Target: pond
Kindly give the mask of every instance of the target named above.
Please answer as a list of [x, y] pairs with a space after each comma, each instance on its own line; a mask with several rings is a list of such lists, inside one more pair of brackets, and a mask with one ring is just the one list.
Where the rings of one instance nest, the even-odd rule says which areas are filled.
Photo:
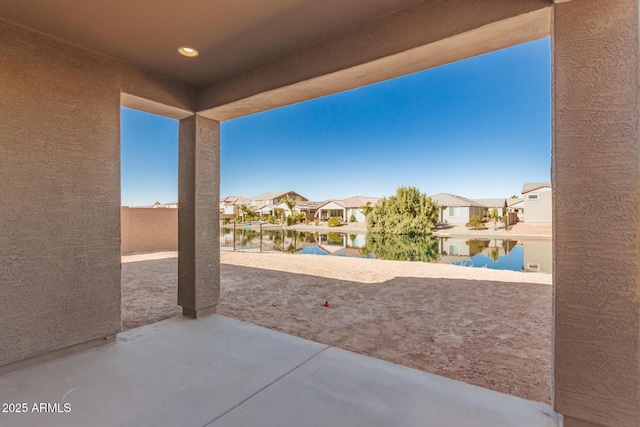
[[220, 239], [221, 248], [227, 250], [339, 256], [441, 263], [470, 267], [532, 272], [551, 273], [552, 255], [551, 240], [470, 239], [450, 237], [422, 236], [406, 236], [390, 235], [305, 232], [289, 230], [260, 230], [238, 228], [233, 232], [233, 228], [222, 228]]

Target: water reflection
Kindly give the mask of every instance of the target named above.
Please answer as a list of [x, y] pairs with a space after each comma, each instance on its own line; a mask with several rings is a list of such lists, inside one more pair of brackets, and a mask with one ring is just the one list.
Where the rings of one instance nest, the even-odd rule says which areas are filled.
[[222, 228], [220, 242], [222, 249], [246, 251], [277, 252], [356, 257], [412, 261], [444, 263], [463, 266], [520, 271], [551, 272], [552, 264], [551, 240], [470, 239], [446, 237], [418, 236], [413, 237], [392, 235], [304, 232], [289, 230], [268, 230], [242, 229]]

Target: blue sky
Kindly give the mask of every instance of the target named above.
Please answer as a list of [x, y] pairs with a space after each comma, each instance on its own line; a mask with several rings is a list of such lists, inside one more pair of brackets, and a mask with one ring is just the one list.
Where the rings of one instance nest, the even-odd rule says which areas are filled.
[[[519, 194], [524, 182], [549, 181], [551, 151], [550, 40], [547, 38], [354, 90], [221, 123], [221, 196], [234, 195], [249, 197], [268, 191], [293, 190], [313, 201], [357, 195], [382, 197], [393, 194], [398, 186], [415, 186], [429, 195], [445, 191], [473, 198], [502, 197]], [[177, 200], [177, 121], [122, 108], [122, 205], [142, 205]]]

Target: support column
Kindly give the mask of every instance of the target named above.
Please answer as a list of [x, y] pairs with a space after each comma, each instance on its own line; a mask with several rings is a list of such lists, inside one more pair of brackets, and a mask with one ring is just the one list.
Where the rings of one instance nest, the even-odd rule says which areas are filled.
[[554, 410], [563, 414], [565, 427], [586, 426], [637, 426], [640, 421], [640, 115], [638, 0], [576, 0], [555, 5], [553, 36], [553, 111], [554, 259]]
[[182, 306], [184, 315], [192, 318], [214, 313], [220, 298], [219, 206], [220, 146], [219, 122], [196, 115], [179, 121], [179, 172], [178, 251], [178, 304]]

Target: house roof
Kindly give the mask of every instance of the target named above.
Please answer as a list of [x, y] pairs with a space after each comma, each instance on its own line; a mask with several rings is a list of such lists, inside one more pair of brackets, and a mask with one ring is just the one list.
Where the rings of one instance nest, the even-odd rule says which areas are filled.
[[347, 208], [358, 208], [362, 206], [366, 205], [367, 202], [370, 202], [372, 207], [376, 205], [380, 199], [379, 198], [359, 196], [355, 196], [342, 200], [342, 204]]
[[227, 196], [225, 197], [220, 199], [221, 202], [227, 204], [233, 205], [237, 205], [247, 203], [248, 199], [238, 196]]
[[320, 202], [312, 201], [306, 201], [302, 202], [297, 202], [296, 206], [301, 209], [317, 209], [321, 204], [325, 203], [324, 201]]
[[292, 190], [288, 190], [286, 191], [282, 191], [268, 192], [260, 194], [251, 198], [250, 200], [272, 200], [286, 195], [290, 193], [292, 193], [304, 199], [301, 195]]
[[476, 202], [482, 206], [490, 208], [503, 207], [504, 207], [506, 199], [507, 198], [488, 198], [486, 199], [474, 199], [472, 200]]
[[172, 202], [164, 203], [157, 203], [153, 205], [149, 206], [152, 208], [167, 208], [174, 205], [178, 206], [178, 202], [176, 201]]
[[280, 196], [282, 196], [290, 192], [291, 191], [283, 191], [285, 192], [280, 191], [277, 191], [273, 192], [267, 192], [251, 197], [251, 200], [271, 200]]
[[434, 201], [435, 201], [442, 207], [465, 207], [469, 206], [486, 207], [470, 199], [457, 195], [446, 193], [439, 193], [429, 197]]
[[273, 204], [267, 204], [256, 208], [251, 209], [255, 212], [260, 211], [266, 208], [270, 210], [273, 210], [278, 208], [278, 206]]
[[522, 198], [509, 198], [511, 199], [507, 199], [507, 204], [509, 207], [515, 204], [523, 202], [525, 200]]
[[527, 183], [523, 184], [522, 193], [523, 194], [543, 188], [547, 187], [551, 188], [551, 183], [549, 182], [541, 182], [537, 183]]
[[335, 200], [331, 199], [323, 202], [316, 207], [318, 209], [319, 209], [326, 205], [330, 203], [334, 203], [342, 207], [345, 207], [343, 200]]

